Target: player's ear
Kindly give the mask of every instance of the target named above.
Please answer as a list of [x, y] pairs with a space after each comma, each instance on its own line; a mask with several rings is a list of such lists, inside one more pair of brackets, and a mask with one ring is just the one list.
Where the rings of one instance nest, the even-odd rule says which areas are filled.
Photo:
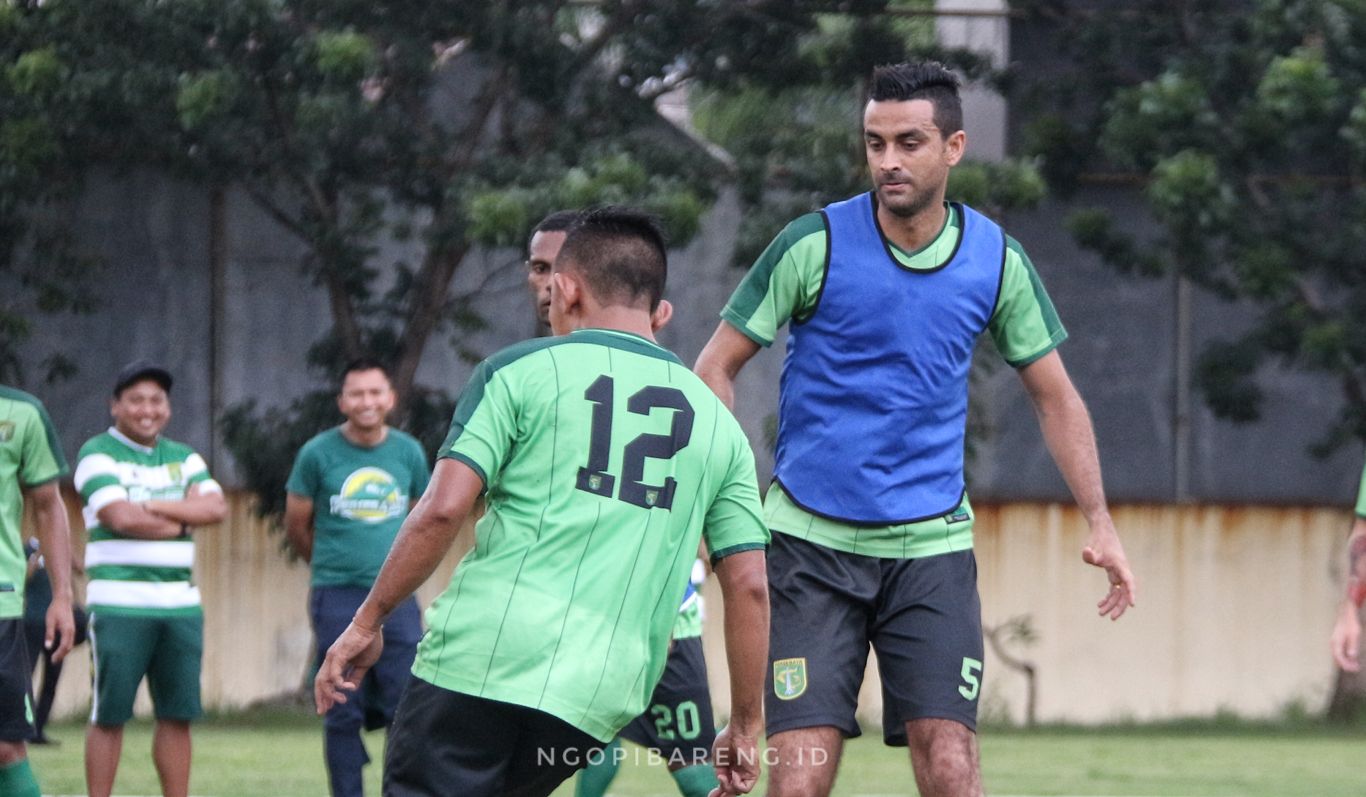
[[566, 312], [579, 304], [582, 298], [582, 289], [578, 281], [572, 272], [560, 270], [553, 272], [551, 276], [552, 294], [552, 303], [559, 301], [560, 312]]
[[949, 135], [945, 141], [945, 157], [948, 167], [956, 166], [963, 157], [966, 149], [966, 133], [962, 129]]
[[657, 332], [665, 327], [671, 319], [673, 314], [673, 308], [671, 304], [668, 300], [661, 300], [656, 308], [651, 315], [651, 327], [653, 332]]

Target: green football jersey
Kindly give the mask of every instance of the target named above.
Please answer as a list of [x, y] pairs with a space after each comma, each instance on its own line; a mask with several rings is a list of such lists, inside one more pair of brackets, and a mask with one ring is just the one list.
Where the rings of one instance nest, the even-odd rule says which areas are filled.
[[23, 489], [41, 485], [67, 473], [67, 465], [51, 421], [40, 401], [27, 393], [0, 385], [0, 619], [16, 618], [23, 615], [24, 588], [27, 560], [22, 529]]
[[160, 437], [152, 447], [143, 446], [112, 428], [86, 442], [79, 452], [74, 483], [84, 503], [83, 515], [89, 538], [86, 548], [87, 605], [111, 613], [150, 615], [198, 614], [201, 610], [199, 590], [191, 580], [195, 551], [193, 539], [149, 540], [126, 536], [101, 524], [97, 512], [114, 501], [181, 500], [190, 486], [197, 485], [201, 494], [221, 492], [221, 487], [211, 478], [203, 458], [186, 445]]
[[[770, 346], [782, 325], [808, 320], [818, 307], [825, 277], [829, 236], [821, 213], [810, 213], [790, 222], [764, 251], [735, 290], [720, 316], [759, 345]], [[888, 558], [916, 558], [972, 548], [973, 513], [966, 494], [960, 506], [940, 517], [913, 523], [885, 526], [857, 526], [815, 515], [802, 508], [775, 482], [765, 496], [766, 519], [771, 529], [838, 550], [863, 555]], [[1007, 236], [1000, 290], [987, 328], [1000, 355], [1012, 367], [1021, 368], [1042, 358], [1065, 340], [1067, 335], [1029, 257], [1018, 242]], [[927, 270], [939, 268], [949, 261], [957, 250], [963, 224], [958, 209], [950, 205], [941, 233], [916, 252], [904, 252], [888, 241], [888, 249], [905, 268]]]
[[415, 437], [391, 428], [382, 443], [366, 449], [349, 441], [338, 427], [322, 432], [305, 444], [297, 456], [286, 486], [288, 492], [313, 501], [314, 542], [311, 563], [312, 586], [372, 586], [411, 504], [425, 491], [430, 474], [426, 456]]
[[1366, 468], [1364, 468], [1361, 483], [1355, 508], [1355, 515], [1362, 517], [1366, 517]]
[[714, 561], [739, 552], [766, 548], [769, 534], [761, 518], [752, 451], [738, 423], [704, 383], [668, 351], [643, 338], [616, 330], [581, 330], [562, 337], [537, 339], [509, 348], [480, 364], [460, 398], [448, 437], [438, 455], [464, 462], [485, 481], [487, 512], [477, 525], [475, 546], [458, 567], [449, 586], [425, 614], [429, 631], [419, 647], [413, 674], [439, 687], [545, 711], [606, 742], [642, 712], [662, 673], [670, 640], [702, 536]]

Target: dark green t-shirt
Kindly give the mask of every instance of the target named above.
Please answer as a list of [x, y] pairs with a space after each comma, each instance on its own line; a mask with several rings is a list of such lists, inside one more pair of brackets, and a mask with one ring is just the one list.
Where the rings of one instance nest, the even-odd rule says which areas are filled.
[[361, 447], [347, 440], [338, 427], [316, 435], [299, 452], [287, 484], [287, 492], [312, 500], [314, 508], [314, 540], [312, 560], [312, 586], [372, 586], [411, 505], [425, 491], [430, 475], [427, 459], [419, 443], [411, 436], [391, 427], [382, 443], [372, 448]]
[[487, 511], [476, 527], [476, 545], [458, 566], [449, 586], [426, 613], [428, 633], [419, 647], [413, 674], [439, 687], [548, 712], [604, 742], [642, 712], [662, 673], [671, 636], [702, 536], [714, 560], [767, 545], [768, 532], [762, 521], [752, 452], [740, 425], [708, 387], [668, 351], [643, 338], [623, 332], [595, 329], [518, 344], [480, 364], [460, 398], [448, 438], [438, 455], [462, 461], [480, 475], [486, 487]]

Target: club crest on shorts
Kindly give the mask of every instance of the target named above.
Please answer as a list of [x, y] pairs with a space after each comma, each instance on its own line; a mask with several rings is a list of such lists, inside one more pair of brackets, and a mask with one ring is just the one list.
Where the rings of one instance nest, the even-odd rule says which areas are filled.
[[803, 695], [807, 688], [807, 680], [806, 661], [804, 657], [774, 660], [773, 665], [773, 679], [775, 696], [783, 700], [792, 700]]
[[0, 421], [0, 443], [8, 442], [12, 439], [15, 429], [15, 424], [10, 421]]

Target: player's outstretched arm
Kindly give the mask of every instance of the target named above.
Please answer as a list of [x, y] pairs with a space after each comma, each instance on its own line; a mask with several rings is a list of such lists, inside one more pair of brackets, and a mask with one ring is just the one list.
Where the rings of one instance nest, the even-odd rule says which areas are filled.
[[1045, 441], [1069, 488], [1090, 525], [1090, 534], [1082, 553], [1084, 562], [1105, 570], [1110, 586], [1108, 592], [1097, 604], [1100, 615], [1117, 619], [1136, 602], [1137, 586], [1108, 510], [1091, 419], [1083, 401], [1068, 377], [1058, 351], [1053, 351], [1018, 372], [1036, 411]]
[[1348, 540], [1348, 566], [1346, 590], [1331, 637], [1331, 648], [1333, 657], [1338, 666], [1349, 672], [1360, 671], [1361, 607], [1366, 601], [1366, 519], [1358, 515]]
[[385, 618], [430, 576], [448, 550], [484, 486], [480, 476], [466, 464], [453, 459], [443, 459], [438, 462], [426, 491], [405, 520], [368, 596], [345, 631], [329, 649], [315, 680], [315, 697], [319, 714], [324, 714], [335, 702], [346, 702], [344, 691], [355, 691], [383, 648], [380, 628]]
[[729, 668], [732, 708], [730, 720], [718, 736], [713, 749], [713, 759], [720, 787], [712, 792], [713, 797], [748, 793], [757, 783], [760, 766], [758, 737], [762, 730], [762, 711], [765, 669], [768, 661], [769, 611], [765, 553], [760, 549], [729, 555], [715, 564], [715, 572], [722, 590], [727, 659]]
[[693, 370], [730, 409], [734, 411], [734, 385], [736, 377], [741, 369], [759, 350], [760, 346], [729, 323], [722, 321], [699, 355]]
[[52, 589], [52, 601], [45, 618], [44, 648], [52, 652], [52, 662], [60, 662], [72, 648], [76, 632], [73, 618], [71, 577], [72, 559], [69, 523], [65, 506], [56, 480], [23, 490], [25, 503], [32, 508], [36, 531]]

